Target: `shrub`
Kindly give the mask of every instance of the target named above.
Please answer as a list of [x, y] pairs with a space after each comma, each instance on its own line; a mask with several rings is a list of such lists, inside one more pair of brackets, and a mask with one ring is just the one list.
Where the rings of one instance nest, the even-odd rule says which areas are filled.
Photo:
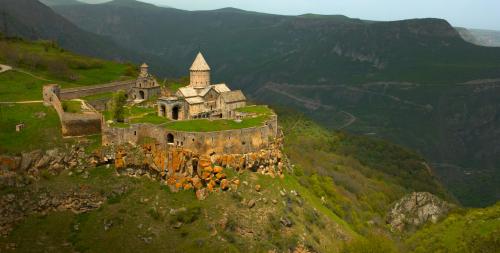
[[148, 210], [147, 213], [155, 220], [159, 220], [161, 219], [161, 215], [156, 208], [152, 208]]
[[188, 210], [180, 212], [179, 212], [173, 216], [171, 220], [170, 219], [170, 223], [181, 222], [185, 224], [190, 224], [194, 222], [198, 219], [201, 214], [201, 207], [197, 206], [195, 207], [191, 207], [186, 209]]
[[112, 106], [112, 111], [113, 119], [118, 122], [124, 122], [125, 112], [125, 108], [124, 108], [127, 99], [124, 91], [120, 90], [113, 95]]

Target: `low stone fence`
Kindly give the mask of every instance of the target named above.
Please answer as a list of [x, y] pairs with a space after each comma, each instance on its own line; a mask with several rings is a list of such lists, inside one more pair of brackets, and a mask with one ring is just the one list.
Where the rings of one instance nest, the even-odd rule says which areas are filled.
[[60, 92], [60, 98], [63, 100], [73, 99], [87, 96], [94, 95], [107, 92], [114, 92], [120, 90], [128, 90], [132, 88], [135, 83], [135, 80], [128, 80], [126, 81], [122, 81], [105, 84], [100, 85], [96, 85], [85, 87], [74, 88], [62, 89]]
[[222, 154], [239, 154], [255, 152], [267, 148], [275, 140], [278, 135], [278, 131], [277, 116], [273, 116], [261, 126], [247, 128], [221, 131], [207, 132], [191, 132], [170, 130], [160, 125], [144, 124], [136, 124], [132, 125], [128, 128], [120, 128], [110, 127], [105, 124], [103, 125], [102, 145], [120, 145], [128, 143], [136, 145], [149, 139], [154, 139], [159, 144], [166, 147], [176, 147], [190, 150], [193, 152], [205, 155]]

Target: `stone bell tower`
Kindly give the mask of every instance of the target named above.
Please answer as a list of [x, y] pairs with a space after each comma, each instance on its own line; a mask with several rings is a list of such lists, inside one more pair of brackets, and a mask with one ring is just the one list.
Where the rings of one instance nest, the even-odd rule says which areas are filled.
[[195, 88], [198, 89], [202, 89], [210, 85], [211, 85], [210, 80], [210, 72], [211, 70], [209, 66], [205, 60], [201, 52], [199, 52], [190, 69], [190, 83], [189, 87]]
[[148, 70], [149, 66], [145, 63], [143, 63], [140, 67], [140, 72], [139, 76], [142, 77], [147, 77], [148, 75]]

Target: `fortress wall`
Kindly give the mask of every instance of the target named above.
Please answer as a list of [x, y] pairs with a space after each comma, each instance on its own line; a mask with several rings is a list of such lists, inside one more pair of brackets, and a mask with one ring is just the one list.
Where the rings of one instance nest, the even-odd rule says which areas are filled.
[[61, 122], [62, 134], [64, 136], [80, 136], [85, 135], [96, 134], [101, 132], [101, 120], [102, 116], [95, 111], [92, 113], [80, 114], [76, 114], [64, 112], [61, 101], [56, 93], [58, 90], [58, 86], [49, 85], [43, 87], [43, 92], [44, 104], [49, 106], [53, 106], [58, 114], [59, 118]]
[[[140, 144], [141, 140], [155, 139], [158, 144], [165, 147], [180, 147], [202, 155], [219, 154], [242, 154], [254, 152], [267, 148], [274, 140], [278, 136], [277, 117], [275, 115], [262, 126], [242, 129], [211, 132], [190, 132], [169, 130], [159, 126], [148, 124], [139, 124], [133, 125], [129, 128], [119, 128], [103, 127], [103, 145], [119, 145], [129, 143], [136, 144]], [[168, 136], [170, 133], [173, 137], [173, 143], [168, 143]]]
[[132, 88], [135, 84], [135, 80], [127, 80], [129, 81], [124, 81], [92, 86], [78, 88], [62, 89], [60, 92], [60, 97], [64, 100], [73, 99], [86, 96], [94, 95], [107, 92], [114, 92], [120, 90], [128, 90]]
[[97, 110], [102, 111], [108, 110], [107, 109], [107, 103], [111, 100], [108, 98], [101, 98], [103, 99], [98, 99], [90, 101], [87, 101], [87, 103], [91, 105], [91, 106]]
[[64, 113], [62, 124], [62, 130], [63, 136], [81, 136], [88, 135], [97, 134], [101, 132], [101, 118], [99, 114], [83, 114], [85, 115], [80, 114]]

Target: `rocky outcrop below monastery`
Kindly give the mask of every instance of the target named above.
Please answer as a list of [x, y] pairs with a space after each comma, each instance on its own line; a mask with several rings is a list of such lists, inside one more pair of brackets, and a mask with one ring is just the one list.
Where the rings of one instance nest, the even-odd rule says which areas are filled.
[[83, 178], [89, 175], [86, 169], [110, 162], [107, 158], [100, 155], [99, 152], [93, 153], [89, 153], [85, 152], [85, 144], [74, 144], [63, 149], [59, 148], [44, 151], [38, 150], [28, 152], [24, 152], [19, 155], [14, 156], [0, 155], [0, 186], [23, 186], [29, 183], [30, 180], [36, 180], [47, 174], [57, 175], [64, 170], [74, 169], [78, 173], [82, 173]]
[[392, 231], [403, 232], [407, 232], [419, 227], [428, 222], [437, 223], [443, 216], [444, 218], [453, 207], [453, 205], [428, 192], [416, 192], [407, 195], [394, 204], [387, 217], [387, 222], [390, 226]]
[[142, 176], [146, 174], [168, 185], [172, 191], [187, 190], [194, 190], [198, 199], [203, 200], [210, 192], [230, 190], [236, 190], [240, 182], [237, 176], [229, 177], [228, 174], [235, 174], [249, 171], [273, 177], [283, 177], [283, 171], [286, 166], [286, 160], [281, 150], [281, 141], [276, 141], [270, 148], [246, 154], [223, 154], [201, 155], [186, 149], [171, 147], [166, 148], [162, 145], [152, 143], [139, 145], [123, 145], [116, 147], [110, 147], [103, 153], [108, 153], [107, 157], [112, 157], [115, 167], [120, 174], [132, 176]]

